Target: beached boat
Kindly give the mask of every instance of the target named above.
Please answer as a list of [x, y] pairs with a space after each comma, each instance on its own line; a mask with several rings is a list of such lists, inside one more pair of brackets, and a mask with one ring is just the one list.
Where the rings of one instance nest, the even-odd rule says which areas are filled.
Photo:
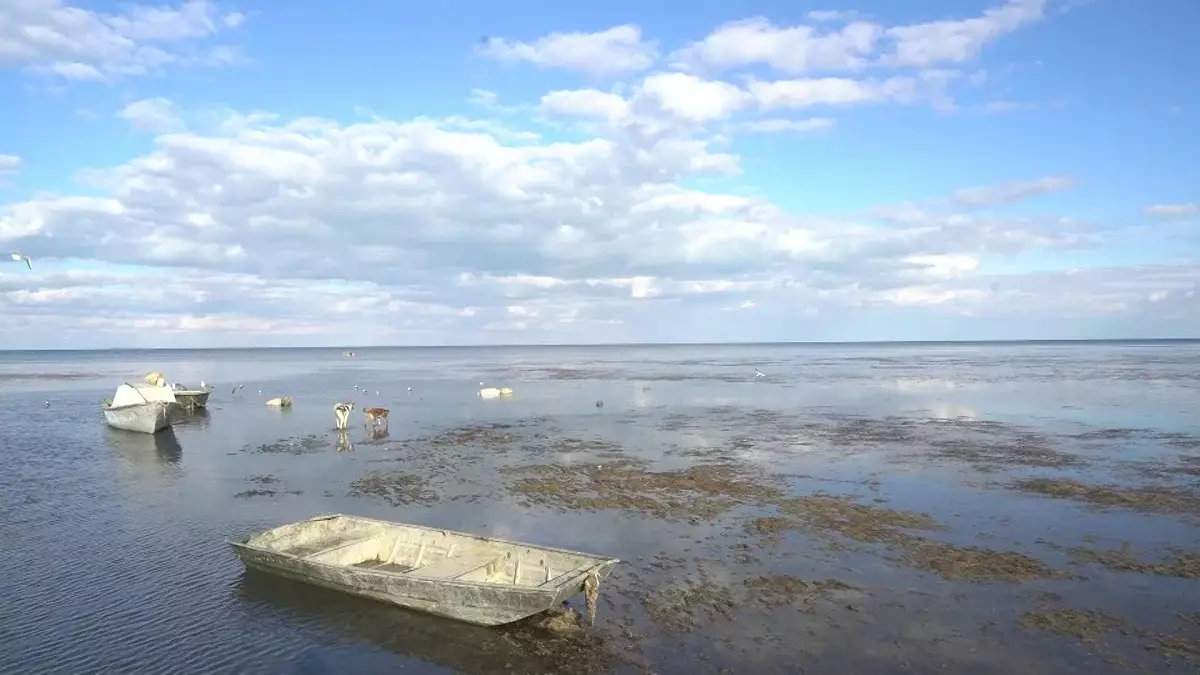
[[211, 392], [206, 390], [175, 389], [173, 393], [180, 407], [190, 411], [206, 408], [208, 399]]
[[501, 625], [548, 610], [581, 592], [588, 595], [589, 610], [593, 611], [600, 582], [607, 578], [619, 560], [576, 551], [558, 549], [409, 524], [338, 514], [293, 523], [229, 541], [245, 566], [332, 589], [478, 625]]
[[128, 431], [155, 434], [171, 425], [171, 413], [178, 405], [171, 389], [167, 387], [155, 386], [137, 386], [126, 383], [118, 387], [112, 400], [103, 407], [104, 414], [107, 424], [111, 427]]

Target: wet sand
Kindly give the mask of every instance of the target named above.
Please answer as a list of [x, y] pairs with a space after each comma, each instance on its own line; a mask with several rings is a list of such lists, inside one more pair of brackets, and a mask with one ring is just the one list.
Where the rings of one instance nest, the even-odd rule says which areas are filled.
[[[729, 383], [729, 373], [634, 378], [628, 364], [480, 368], [493, 382], [504, 371], [518, 393], [514, 400], [473, 401], [471, 382], [378, 397], [393, 413], [386, 435], [352, 424], [346, 435], [332, 431], [331, 389], [351, 380], [326, 374], [276, 385], [297, 399], [292, 411], [266, 410], [257, 396], [218, 397], [205, 420], [176, 427], [176, 441], [133, 439], [89, 428], [97, 439], [72, 456], [65, 435], [56, 459], [24, 457], [17, 473], [54, 489], [6, 493], [18, 520], [54, 533], [49, 521], [82, 494], [92, 494], [93, 510], [81, 525], [101, 538], [121, 527], [172, 574], [193, 573], [189, 586], [169, 581], [167, 571], [130, 572], [128, 581], [87, 600], [96, 607], [106, 592], [142, 599], [117, 608], [128, 633], [140, 635], [134, 616], [160, 616], [159, 638], [134, 638], [143, 650], [101, 649], [101, 665], [154, 668], [167, 642], [194, 652], [207, 669], [264, 672], [301, 668], [483, 673], [788, 673], [792, 672], [1189, 673], [1200, 669], [1200, 424], [1145, 417], [1152, 425], [1112, 424], [1122, 400], [1052, 399], [1044, 391], [1048, 359], [1027, 358], [1026, 380], [944, 356], [964, 377], [1001, 392], [994, 416], [964, 402], [988, 397], [942, 388], [885, 405], [843, 392], [796, 393], [799, 379]], [[492, 630], [465, 626], [243, 570], [221, 539], [326, 512], [355, 513], [593, 551], [624, 560], [601, 590], [595, 626], [586, 620], [582, 595], [561, 611]], [[20, 624], [0, 618], [0, 631], [34, 654], [45, 654], [87, 623], [49, 609]], [[187, 600], [220, 640], [180, 634], [188, 619], [151, 596], [156, 593]], [[1200, 399], [1200, 378], [1185, 368], [1167, 395], [1184, 407]], [[1109, 368], [1114, 380], [1155, 388], [1155, 379], [1113, 367], [1110, 358], [1083, 373]], [[9, 564], [0, 599], [6, 605], [34, 597], [15, 586], [21, 575]], [[28, 656], [0, 655], [4, 672], [34, 672]], [[357, 372], [354, 378], [398, 390], [395, 374]], [[103, 463], [87, 481], [62, 475], [86, 462]], [[139, 557], [100, 551], [116, 569], [130, 569]], [[680, 370], [709, 368], [704, 358], [678, 359]], [[1017, 399], [1038, 397], [1037, 413], [1021, 414]], [[15, 538], [20, 560], [39, 537]], [[67, 650], [58, 663], [78, 666], [84, 657]], [[176, 544], [191, 552], [188, 562], [171, 561]], [[79, 395], [78, 425], [93, 424]], [[1146, 404], [1136, 389], [1126, 393], [1128, 407]], [[149, 534], [177, 539], [171, 546], [150, 543]], [[1160, 369], [1163, 356], [1155, 351], [1145, 369]], [[762, 359], [758, 367], [780, 371], [779, 360]], [[705, 379], [703, 396], [689, 378]]]

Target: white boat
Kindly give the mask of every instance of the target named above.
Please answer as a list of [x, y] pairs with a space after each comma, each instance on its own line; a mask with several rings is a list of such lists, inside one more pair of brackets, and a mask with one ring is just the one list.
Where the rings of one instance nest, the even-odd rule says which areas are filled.
[[290, 524], [229, 541], [245, 566], [335, 590], [478, 625], [494, 626], [509, 623], [558, 606], [581, 591], [588, 595], [589, 611], [593, 612], [600, 582], [607, 578], [619, 560], [576, 551], [553, 548], [409, 524], [334, 513]]
[[163, 386], [137, 386], [126, 383], [118, 387], [111, 402], [107, 403], [103, 409], [107, 424], [111, 427], [128, 431], [154, 434], [170, 426], [172, 412], [178, 405], [171, 388]]

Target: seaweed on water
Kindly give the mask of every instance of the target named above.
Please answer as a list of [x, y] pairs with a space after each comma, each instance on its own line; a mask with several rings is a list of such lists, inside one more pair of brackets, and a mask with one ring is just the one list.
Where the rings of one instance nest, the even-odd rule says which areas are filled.
[[[260, 445], [255, 449], [255, 452], [273, 454], [288, 454], [297, 455], [312, 454], [322, 452], [330, 447], [330, 443], [328, 439], [311, 434], [304, 436], [279, 440], [274, 442]], [[250, 450], [249, 446], [242, 451]]]
[[1046, 579], [1070, 579], [1074, 576], [1067, 572], [1048, 567], [1035, 559], [1021, 553], [998, 551], [973, 546], [963, 547], [923, 538], [905, 536], [900, 543], [904, 551], [902, 559], [917, 568], [933, 572], [945, 579], [975, 582], [1019, 582]]
[[427, 480], [415, 475], [399, 472], [372, 471], [351, 483], [349, 496], [358, 497], [368, 496], [382, 499], [395, 507], [417, 503], [426, 503], [438, 500], [439, 496], [428, 484]]
[[690, 632], [719, 617], [731, 621], [735, 619], [734, 611], [736, 603], [732, 590], [727, 586], [707, 581], [694, 582], [681, 582], [654, 590], [643, 597], [643, 604], [649, 616], [666, 631], [676, 633]]
[[1076, 609], [1044, 609], [1027, 612], [1023, 615], [1020, 622], [1023, 626], [1032, 627], [1068, 637], [1072, 637], [1084, 643], [1093, 643], [1100, 636], [1118, 629], [1125, 625], [1122, 620], [1097, 609], [1080, 610]]
[[270, 497], [282, 495], [299, 495], [303, 493], [298, 490], [294, 490], [280, 491], [268, 489], [251, 489], [235, 494], [234, 498], [247, 499], [257, 497]]
[[509, 490], [522, 496], [530, 502], [574, 510], [631, 509], [666, 519], [687, 517], [710, 519], [738, 504], [760, 502], [778, 498], [781, 492], [775, 487], [767, 484], [763, 477], [745, 467], [728, 464], [703, 464], [676, 471], [655, 472], [647, 469], [644, 463], [627, 459], [603, 465], [542, 465], [508, 468], [504, 472], [528, 474], [510, 485]]
[[887, 542], [896, 540], [902, 529], [931, 530], [945, 529], [927, 514], [859, 504], [851, 497], [820, 495], [811, 495], [785, 500], [779, 503], [779, 512], [793, 516], [805, 525], [807, 529], [821, 533], [836, 533], [848, 538], [862, 542]]
[[1200, 513], [1200, 497], [1191, 489], [1161, 486], [1125, 487], [1117, 485], [1104, 485], [1090, 484], [1067, 478], [1055, 479], [1040, 477], [1014, 481], [1012, 485], [1015, 489], [1056, 498], [1075, 500], [1101, 507], [1115, 507], [1143, 511]]
[[[850, 497], [815, 495], [782, 501], [779, 506], [780, 512], [791, 516], [795, 527], [820, 535], [836, 534], [858, 542], [883, 544], [896, 553], [895, 559], [917, 568], [933, 572], [946, 579], [979, 582], [1001, 581], [1012, 582], [1039, 579], [1062, 579], [1071, 577], [1068, 573], [1048, 567], [1024, 554], [973, 547], [962, 547], [913, 534], [909, 530], [937, 531], [946, 529], [928, 514], [860, 504]], [[777, 520], [763, 526], [778, 532], [784, 525]]]
[[831, 596], [840, 592], [856, 591], [855, 587], [836, 579], [828, 579], [816, 581], [808, 581], [792, 575], [775, 575], [750, 578], [743, 582], [745, 587], [753, 593], [753, 598], [768, 608], [789, 605], [794, 606], [799, 604], [805, 607], [818, 598]]
[[1164, 558], [1157, 561], [1147, 561], [1137, 554], [1129, 543], [1125, 542], [1119, 549], [1105, 550], [1082, 547], [1073, 548], [1069, 550], [1071, 561], [1076, 564], [1094, 564], [1102, 566], [1112, 571], [1124, 573], [1136, 573], [1188, 579], [1200, 579], [1200, 553], [1177, 550], [1170, 550]]

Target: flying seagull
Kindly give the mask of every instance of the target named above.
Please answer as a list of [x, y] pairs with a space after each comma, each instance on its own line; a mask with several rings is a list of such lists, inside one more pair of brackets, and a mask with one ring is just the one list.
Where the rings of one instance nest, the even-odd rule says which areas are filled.
[[755, 379], [764, 378], [767, 376], [757, 368], [755, 368]]
[[31, 261], [30, 257], [23, 254], [19, 252], [11, 252], [11, 258], [15, 261], [25, 261], [30, 270], [32, 269]]

